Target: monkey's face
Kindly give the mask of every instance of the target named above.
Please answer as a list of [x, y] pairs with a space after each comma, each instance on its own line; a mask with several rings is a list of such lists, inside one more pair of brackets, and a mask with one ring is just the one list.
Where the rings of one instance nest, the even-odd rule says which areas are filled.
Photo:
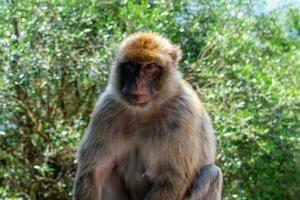
[[138, 63], [133, 61], [129, 61], [119, 65], [119, 72], [120, 78], [119, 85], [121, 94], [126, 100], [129, 104], [137, 106], [145, 106], [149, 103], [154, 100], [159, 91], [160, 87], [159, 83], [163, 72], [163, 68], [154, 62]]
[[181, 56], [181, 52], [180, 48], [158, 34], [151, 32], [142, 32], [132, 35], [123, 40], [116, 52], [116, 58], [111, 72], [110, 81], [114, 90], [121, 99], [123, 101], [125, 101], [132, 106], [146, 108], [154, 108], [152, 109], [158, 108], [168, 99], [175, 95], [176, 91], [180, 89], [180, 85], [178, 81], [180, 80], [180, 74], [176, 68], [178, 62]]

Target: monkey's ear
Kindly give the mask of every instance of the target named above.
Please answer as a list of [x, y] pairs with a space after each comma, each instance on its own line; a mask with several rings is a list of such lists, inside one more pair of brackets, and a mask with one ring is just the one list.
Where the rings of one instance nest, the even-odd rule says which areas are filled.
[[179, 45], [173, 45], [173, 48], [171, 52], [170, 51], [170, 56], [172, 60], [175, 64], [179, 62], [181, 58], [182, 54], [182, 53], [181, 49]]

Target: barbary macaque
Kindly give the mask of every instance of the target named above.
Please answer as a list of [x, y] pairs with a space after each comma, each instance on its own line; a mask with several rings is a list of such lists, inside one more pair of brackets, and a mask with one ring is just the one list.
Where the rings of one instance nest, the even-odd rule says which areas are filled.
[[139, 32], [128, 37], [122, 41], [117, 51], [114, 63], [111, 69], [108, 85], [94, 108], [88, 128], [81, 142], [78, 153], [78, 166], [73, 193], [73, 200], [195, 200], [216, 200], [221, 199], [222, 185], [222, 171], [214, 164], [216, 151], [215, 136], [211, 121], [196, 93], [188, 83], [184, 81], [177, 67], [181, 54], [180, 47], [171, 43], [170, 41], [156, 33], [150, 32]]

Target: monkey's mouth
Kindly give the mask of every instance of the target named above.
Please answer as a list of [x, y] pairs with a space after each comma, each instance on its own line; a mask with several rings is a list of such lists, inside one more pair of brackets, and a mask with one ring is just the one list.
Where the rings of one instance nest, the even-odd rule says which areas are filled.
[[144, 107], [144, 106], [148, 105], [151, 99], [149, 96], [150, 95], [140, 94], [127, 94], [127, 99], [130, 104], [136, 106]]

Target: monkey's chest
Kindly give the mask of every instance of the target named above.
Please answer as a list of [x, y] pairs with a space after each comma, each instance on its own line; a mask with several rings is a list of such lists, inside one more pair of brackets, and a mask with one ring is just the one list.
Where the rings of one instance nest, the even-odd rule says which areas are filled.
[[136, 141], [135, 148], [130, 151], [127, 157], [122, 171], [121, 172], [124, 181], [124, 185], [130, 196], [131, 200], [139, 200], [144, 199], [148, 192], [152, 189], [153, 181], [160, 175], [159, 173], [162, 165], [166, 165], [165, 162], [165, 158], [167, 158], [168, 153], [166, 141], [172, 143], [172, 137], [167, 138], [164, 134], [167, 128], [159, 129], [155, 126], [149, 126], [145, 128], [146, 132], [137, 132], [136, 134], [132, 134], [133, 138], [132, 137], [133, 141]]
[[143, 159], [141, 155], [136, 152], [135, 152], [131, 154], [130, 154], [126, 164], [123, 169], [123, 178], [125, 187], [129, 193], [132, 200], [137, 200], [144, 199], [146, 195], [151, 188], [152, 187], [152, 183], [151, 179], [152, 179], [149, 165], [146, 160]]

